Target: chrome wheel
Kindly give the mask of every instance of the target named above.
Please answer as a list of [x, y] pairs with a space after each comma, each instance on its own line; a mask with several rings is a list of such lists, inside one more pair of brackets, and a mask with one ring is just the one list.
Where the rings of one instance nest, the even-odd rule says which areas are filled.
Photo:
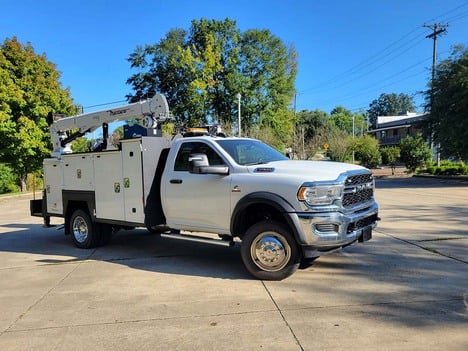
[[101, 233], [106, 231], [104, 229], [111, 228], [110, 226], [105, 226], [99, 223], [93, 223], [89, 214], [86, 210], [78, 209], [73, 212], [73, 213], [70, 219], [69, 226], [69, 232], [73, 241], [76, 246], [80, 248], [87, 249], [92, 248], [97, 246], [101, 243], [101, 239], [105, 239]]
[[265, 271], [274, 272], [283, 269], [288, 263], [291, 257], [291, 249], [285, 237], [277, 233], [271, 232], [266, 232], [260, 234], [254, 241], [251, 246], [251, 256], [254, 263], [260, 268]]
[[81, 216], [76, 216], [74, 219], [72, 227], [72, 233], [77, 242], [81, 243], [85, 243], [88, 238], [89, 232], [88, 224], [87, 223], [85, 219]]

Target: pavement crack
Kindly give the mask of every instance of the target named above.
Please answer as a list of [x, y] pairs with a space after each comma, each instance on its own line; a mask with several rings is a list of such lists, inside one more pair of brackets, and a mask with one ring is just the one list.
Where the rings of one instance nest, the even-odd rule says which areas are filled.
[[9, 332], [12, 327], [20, 320], [26, 316], [29, 311], [30, 311], [42, 301], [66, 279], [85, 261], [81, 261], [71, 270], [41, 296], [31, 305], [14, 320], [7, 328], [0, 332], [0, 337], [5, 333]]
[[[397, 237], [397, 236], [381, 231], [378, 230], [376, 231], [384, 235], [392, 238], [401, 242], [402, 242], [415, 246], [419, 248], [437, 255], [451, 259], [458, 262], [468, 264], [468, 261], [464, 260], [458, 258], [444, 253], [432, 248], [429, 248], [419, 244], [419, 243], [423, 242], [436, 241], [434, 240], [429, 240], [411, 241]], [[449, 240], [451, 239], [446, 239]]]
[[51, 330], [67, 328], [76, 328], [80, 327], [101, 326], [111, 325], [126, 324], [131, 324], [148, 322], [157, 321], [168, 321], [188, 319], [197, 318], [209, 318], [226, 316], [235, 315], [245, 315], [261, 313], [265, 313], [276, 312], [276, 309], [271, 309], [267, 310], [263, 310], [229, 313], [224, 313], [201, 315], [192, 315], [172, 317], [154, 318], [146, 318], [127, 320], [117, 320], [104, 322], [86, 323], [71, 324], [63, 325], [42, 327], [32, 328], [28, 328], [8, 330], [3, 333], [17, 333], [33, 331], [47, 330]]
[[466, 238], [460, 237], [450, 237], [448, 238], [443, 238], [429, 239], [415, 240], [415, 242], [434, 242], [443, 241], [460, 240], [466, 240]]
[[268, 294], [275, 307], [277, 311], [280, 315], [283, 321], [290, 331], [293, 337], [297, 344], [300, 348], [300, 350], [304, 351], [304, 349], [294, 331], [291, 326], [288, 322], [280, 308], [275, 300], [271, 294], [271, 293], [263, 280], [262, 279], [262, 284], [264, 288]]

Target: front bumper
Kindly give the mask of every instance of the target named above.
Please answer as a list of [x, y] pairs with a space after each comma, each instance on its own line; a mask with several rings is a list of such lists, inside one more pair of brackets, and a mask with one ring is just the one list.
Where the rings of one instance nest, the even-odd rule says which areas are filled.
[[339, 212], [307, 213], [299, 213], [297, 214], [303, 237], [303, 246], [307, 247], [307, 251], [325, 252], [348, 245], [358, 240], [367, 240], [369, 235], [369, 231], [376, 227], [378, 219], [378, 206], [374, 201], [369, 208], [350, 214], [346, 214]]

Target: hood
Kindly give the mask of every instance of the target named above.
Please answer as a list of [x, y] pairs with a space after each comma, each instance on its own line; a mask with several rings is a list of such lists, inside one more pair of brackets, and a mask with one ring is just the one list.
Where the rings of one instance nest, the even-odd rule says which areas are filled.
[[278, 161], [270, 162], [265, 164], [248, 166], [249, 171], [253, 173], [266, 173], [280, 175], [288, 175], [292, 177], [299, 178], [303, 181], [332, 181], [337, 179], [339, 175], [348, 171], [355, 171], [357, 170], [366, 171], [367, 169], [361, 166], [346, 163], [326, 161], [313, 161], [291, 160], [287, 160], [283, 161]]

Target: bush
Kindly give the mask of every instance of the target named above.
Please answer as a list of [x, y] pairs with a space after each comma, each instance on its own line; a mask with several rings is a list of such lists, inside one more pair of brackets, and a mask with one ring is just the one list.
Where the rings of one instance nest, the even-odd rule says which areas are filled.
[[31, 191], [34, 190], [39, 190], [43, 188], [43, 177], [39, 174], [28, 174], [26, 180], [26, 188]]
[[431, 160], [432, 154], [430, 149], [425, 141], [420, 134], [419, 136], [413, 137], [409, 136], [401, 140], [400, 145], [400, 155], [401, 161], [405, 163], [407, 169], [411, 172], [415, 172], [416, 169], [425, 165]]
[[384, 165], [388, 165], [393, 166], [397, 163], [400, 156], [400, 148], [396, 146], [391, 146], [389, 147], [382, 147], [381, 146], [380, 151], [382, 158], [382, 162]]
[[365, 136], [353, 139], [353, 148], [355, 152], [355, 159], [359, 161], [364, 166], [368, 168], [376, 168], [381, 162], [381, 155], [379, 151], [379, 145], [377, 139], [374, 138], [366, 134]]
[[418, 173], [426, 173], [434, 175], [468, 175], [468, 166], [461, 162], [454, 162], [445, 160], [440, 162], [440, 167], [433, 163], [428, 164], [425, 168], [419, 170]]
[[0, 194], [9, 193], [19, 191], [19, 188], [17, 184], [16, 185], [17, 178], [12, 169], [8, 166], [4, 164], [0, 164]]

